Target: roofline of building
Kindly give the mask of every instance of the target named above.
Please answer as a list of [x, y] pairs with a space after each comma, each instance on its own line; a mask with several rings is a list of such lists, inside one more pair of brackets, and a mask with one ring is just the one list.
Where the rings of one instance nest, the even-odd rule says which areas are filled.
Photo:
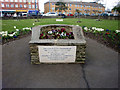
[[[69, 3], [74, 4], [72, 3], [76, 4], [74, 3], [79, 4], [94, 4], [92, 5], [86, 5], [89, 6], [93, 6], [96, 5], [94, 6], [101, 5], [99, 6], [104, 7], [103, 4], [98, 3], [94, 2], [78, 2], [80, 1], [76, 2], [78, 1], [74, 2], [76, 1], [73, 1], [69, 2], [63, 2], [65, 3]], [[50, 0], [50, 4], [51, 3], [56, 3], [57, 1], [52, 2], [54, 1], [51, 2]], [[49, 3], [49, 1], [45, 3], [43, 4], [45, 4]]]

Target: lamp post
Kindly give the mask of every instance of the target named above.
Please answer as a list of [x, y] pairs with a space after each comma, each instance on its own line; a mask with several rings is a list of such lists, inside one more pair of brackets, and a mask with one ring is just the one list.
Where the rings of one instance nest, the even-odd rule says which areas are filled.
[[49, 13], [50, 11], [50, 0], [49, 1]]
[[2, 16], [2, 9], [1, 11], [1, 18]]
[[37, 15], [36, 6], [36, 0], [35, 1], [35, 15]]

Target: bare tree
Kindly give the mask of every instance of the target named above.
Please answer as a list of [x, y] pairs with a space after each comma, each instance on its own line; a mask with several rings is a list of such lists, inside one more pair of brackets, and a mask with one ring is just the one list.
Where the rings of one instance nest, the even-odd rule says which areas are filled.
[[62, 2], [58, 2], [54, 5], [57, 5], [55, 7], [55, 11], [59, 10], [57, 11], [60, 12], [65, 11], [65, 13], [68, 8], [66, 5], [66, 3]]
[[[103, 1], [104, 0], [95, 0], [96, 3]], [[98, 15], [98, 19], [95, 21], [100, 21], [100, 15]], [[97, 12], [96, 10], [95, 13]], [[99, 12], [99, 11], [98, 10], [98, 12]]]
[[78, 9], [76, 9], [77, 15], [78, 13], [78, 18], [79, 18], [77, 22], [78, 23], [82, 22], [80, 20], [80, 12], [82, 12]]

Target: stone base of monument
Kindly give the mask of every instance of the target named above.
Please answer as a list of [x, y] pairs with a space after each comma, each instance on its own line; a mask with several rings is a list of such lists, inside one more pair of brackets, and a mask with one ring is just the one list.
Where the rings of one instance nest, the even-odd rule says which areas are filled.
[[[30, 43], [29, 41], [30, 49], [30, 54], [31, 60], [31, 64], [36, 64], [49, 63], [47, 64], [52, 63], [85, 63], [85, 53], [86, 43], [83, 33], [82, 28], [78, 26], [70, 25], [62, 25], [57, 24], [53, 25], [43, 25], [37, 26], [33, 28], [32, 29], [32, 37]], [[51, 29], [53, 30], [60, 29], [63, 28], [67, 30], [65, 31], [71, 32], [72, 30], [74, 37], [74, 39], [39, 39], [40, 37], [40, 33], [44, 31], [50, 31]]]

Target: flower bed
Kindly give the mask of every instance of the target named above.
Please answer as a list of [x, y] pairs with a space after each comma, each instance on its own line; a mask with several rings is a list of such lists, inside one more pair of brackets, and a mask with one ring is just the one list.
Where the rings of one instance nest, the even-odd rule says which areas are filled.
[[[16, 29], [16, 31], [14, 32], [4, 31], [0, 32], [0, 34], [2, 37], [2, 44], [15, 40], [26, 36], [30, 34], [31, 32], [31, 28], [26, 27], [26, 28], [21, 29], [23, 30]], [[15, 26], [14, 27], [15, 29]]]
[[74, 37], [73, 32], [68, 32], [64, 29], [66, 28], [63, 28], [59, 29], [53, 30], [55, 29], [53, 29], [49, 31], [45, 31], [41, 32], [39, 39], [74, 39]]
[[120, 30], [112, 31], [107, 29], [105, 30], [101, 28], [98, 28], [94, 27], [88, 28], [84, 26], [83, 27], [85, 37], [86, 36], [96, 40], [101, 43], [107, 46], [112, 48], [117, 51], [120, 52]]

